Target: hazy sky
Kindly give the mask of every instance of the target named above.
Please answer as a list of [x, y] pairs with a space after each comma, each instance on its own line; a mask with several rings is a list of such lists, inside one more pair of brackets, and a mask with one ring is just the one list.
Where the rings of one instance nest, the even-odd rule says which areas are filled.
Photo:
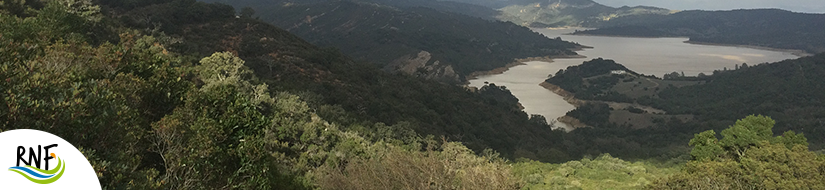
[[617, 7], [625, 5], [631, 6], [642, 5], [654, 6], [659, 7], [678, 10], [693, 10], [697, 9], [708, 10], [721, 10], [740, 9], [745, 8], [749, 9], [756, 8], [778, 8], [797, 12], [820, 13], [825, 13], [825, 0], [593, 0], [599, 3], [611, 6]]

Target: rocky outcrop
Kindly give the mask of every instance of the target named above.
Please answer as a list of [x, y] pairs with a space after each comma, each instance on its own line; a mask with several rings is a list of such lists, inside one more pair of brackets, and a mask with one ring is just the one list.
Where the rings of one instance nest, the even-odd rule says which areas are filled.
[[568, 130], [573, 130], [575, 129], [588, 127], [590, 126], [588, 126], [576, 118], [565, 115], [566, 116], [562, 116], [556, 119], [557, 121], [565, 124], [568, 125], [570, 129]]
[[383, 68], [383, 70], [393, 73], [402, 73], [423, 78], [430, 80], [434, 80], [452, 82], [459, 82], [460, 80], [459, 76], [455, 71], [451, 65], [441, 64], [440, 61], [432, 59], [431, 53], [424, 51], [420, 51], [419, 53], [401, 57], [393, 61], [388, 65]]
[[578, 107], [586, 103], [586, 101], [576, 99], [574, 94], [565, 90], [558, 86], [547, 82], [541, 82], [543, 83], [538, 84], [546, 89], [551, 91], [563, 97], [563, 99], [572, 105]]

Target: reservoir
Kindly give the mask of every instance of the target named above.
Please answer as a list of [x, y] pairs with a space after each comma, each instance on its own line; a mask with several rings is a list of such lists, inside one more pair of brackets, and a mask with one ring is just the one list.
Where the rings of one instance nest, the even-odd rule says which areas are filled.
[[[789, 52], [775, 51], [742, 47], [726, 46], [696, 45], [683, 42], [688, 38], [637, 38], [569, 35], [575, 29], [532, 29], [550, 38], [560, 37], [566, 41], [574, 42], [587, 46], [593, 47], [576, 52], [588, 58], [562, 59], [554, 59], [553, 63], [535, 61], [516, 66], [501, 74], [481, 76], [469, 81], [471, 86], [480, 87], [486, 82], [493, 83], [499, 86], [506, 86], [518, 99], [528, 114], [536, 114], [545, 116], [551, 124], [555, 119], [564, 115], [575, 107], [567, 102], [560, 96], [538, 85], [550, 76], [561, 69], [580, 64], [585, 61], [597, 58], [611, 59], [625, 66], [629, 69], [645, 75], [655, 75], [661, 78], [665, 73], [677, 72], [692, 76], [702, 73], [710, 75], [715, 70], [733, 69], [738, 65], [745, 63], [749, 65], [779, 61], [787, 59], [794, 59], [799, 57]], [[563, 123], [555, 122], [554, 128], [563, 128], [573, 130]]]

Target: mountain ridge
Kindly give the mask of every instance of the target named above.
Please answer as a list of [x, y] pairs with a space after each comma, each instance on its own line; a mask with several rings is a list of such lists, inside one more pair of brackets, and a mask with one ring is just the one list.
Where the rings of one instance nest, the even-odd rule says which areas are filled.
[[[571, 49], [576, 49], [579, 45], [555, 39], [550, 39], [529, 29], [511, 23], [487, 20], [458, 13], [445, 12], [425, 7], [396, 7], [368, 1], [326, 1], [318, 3], [292, 3], [287, 6], [276, 6], [258, 10], [260, 18], [289, 31], [316, 45], [334, 47], [357, 60], [367, 61], [387, 69], [416, 66], [416, 68], [405, 69], [406, 74], [454, 83], [463, 83], [468, 74], [479, 71], [487, 71], [507, 65], [519, 58], [572, 55], [577, 55]], [[419, 55], [427, 55], [423, 65], [413, 60]], [[241, 7], [253, 4], [242, 4], [238, 2], [234, 6]], [[388, 65], [398, 65], [399, 61], [405, 62], [399, 67]]]
[[601, 35], [614, 35], [648, 37], [688, 36], [692, 42], [759, 46], [773, 48], [802, 50], [812, 54], [825, 52], [825, 33], [820, 32], [825, 25], [825, 14], [798, 13], [779, 9], [742, 9], [738, 10], [712, 11], [691, 10], [668, 15], [652, 15], [632, 16], [620, 18], [604, 23], [601, 28], [595, 30], [579, 31], [574, 34]]
[[509, 21], [524, 26], [544, 28], [549, 27], [596, 27], [600, 24], [611, 19], [634, 15], [661, 14], [669, 14], [675, 11], [666, 9], [648, 6], [637, 6], [631, 7], [627, 6], [617, 7], [612, 7], [600, 4], [591, 0], [565, 0], [553, 1], [531, 0], [479, 1], [469, 0], [451, 0], [453, 1], [486, 6], [501, 11], [501, 14], [496, 17], [500, 20]]

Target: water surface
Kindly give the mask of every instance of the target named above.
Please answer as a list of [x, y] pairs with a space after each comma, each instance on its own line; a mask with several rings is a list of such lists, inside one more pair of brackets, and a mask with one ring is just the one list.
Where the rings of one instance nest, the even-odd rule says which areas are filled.
[[[579, 43], [593, 48], [577, 52], [588, 57], [579, 59], [555, 59], [553, 63], [535, 61], [514, 67], [502, 74], [482, 76], [470, 81], [470, 86], [481, 87], [487, 82], [506, 87], [519, 99], [521, 104], [525, 107], [524, 111], [530, 114], [537, 114], [545, 116], [551, 122], [557, 118], [564, 115], [575, 107], [569, 104], [561, 97], [538, 85], [546, 79], [549, 74], [555, 74], [558, 70], [597, 58], [612, 59], [632, 70], [647, 75], [655, 75], [661, 77], [666, 73], [677, 72], [692, 76], [702, 73], [710, 75], [715, 70], [733, 69], [744, 62], [750, 65], [799, 58], [788, 52], [772, 51], [742, 47], [699, 45], [684, 43], [688, 38], [636, 38], [564, 35], [574, 31], [574, 29], [553, 30], [549, 29], [533, 29], [551, 38], [560, 37], [564, 40]], [[570, 129], [560, 122], [553, 127]]]

